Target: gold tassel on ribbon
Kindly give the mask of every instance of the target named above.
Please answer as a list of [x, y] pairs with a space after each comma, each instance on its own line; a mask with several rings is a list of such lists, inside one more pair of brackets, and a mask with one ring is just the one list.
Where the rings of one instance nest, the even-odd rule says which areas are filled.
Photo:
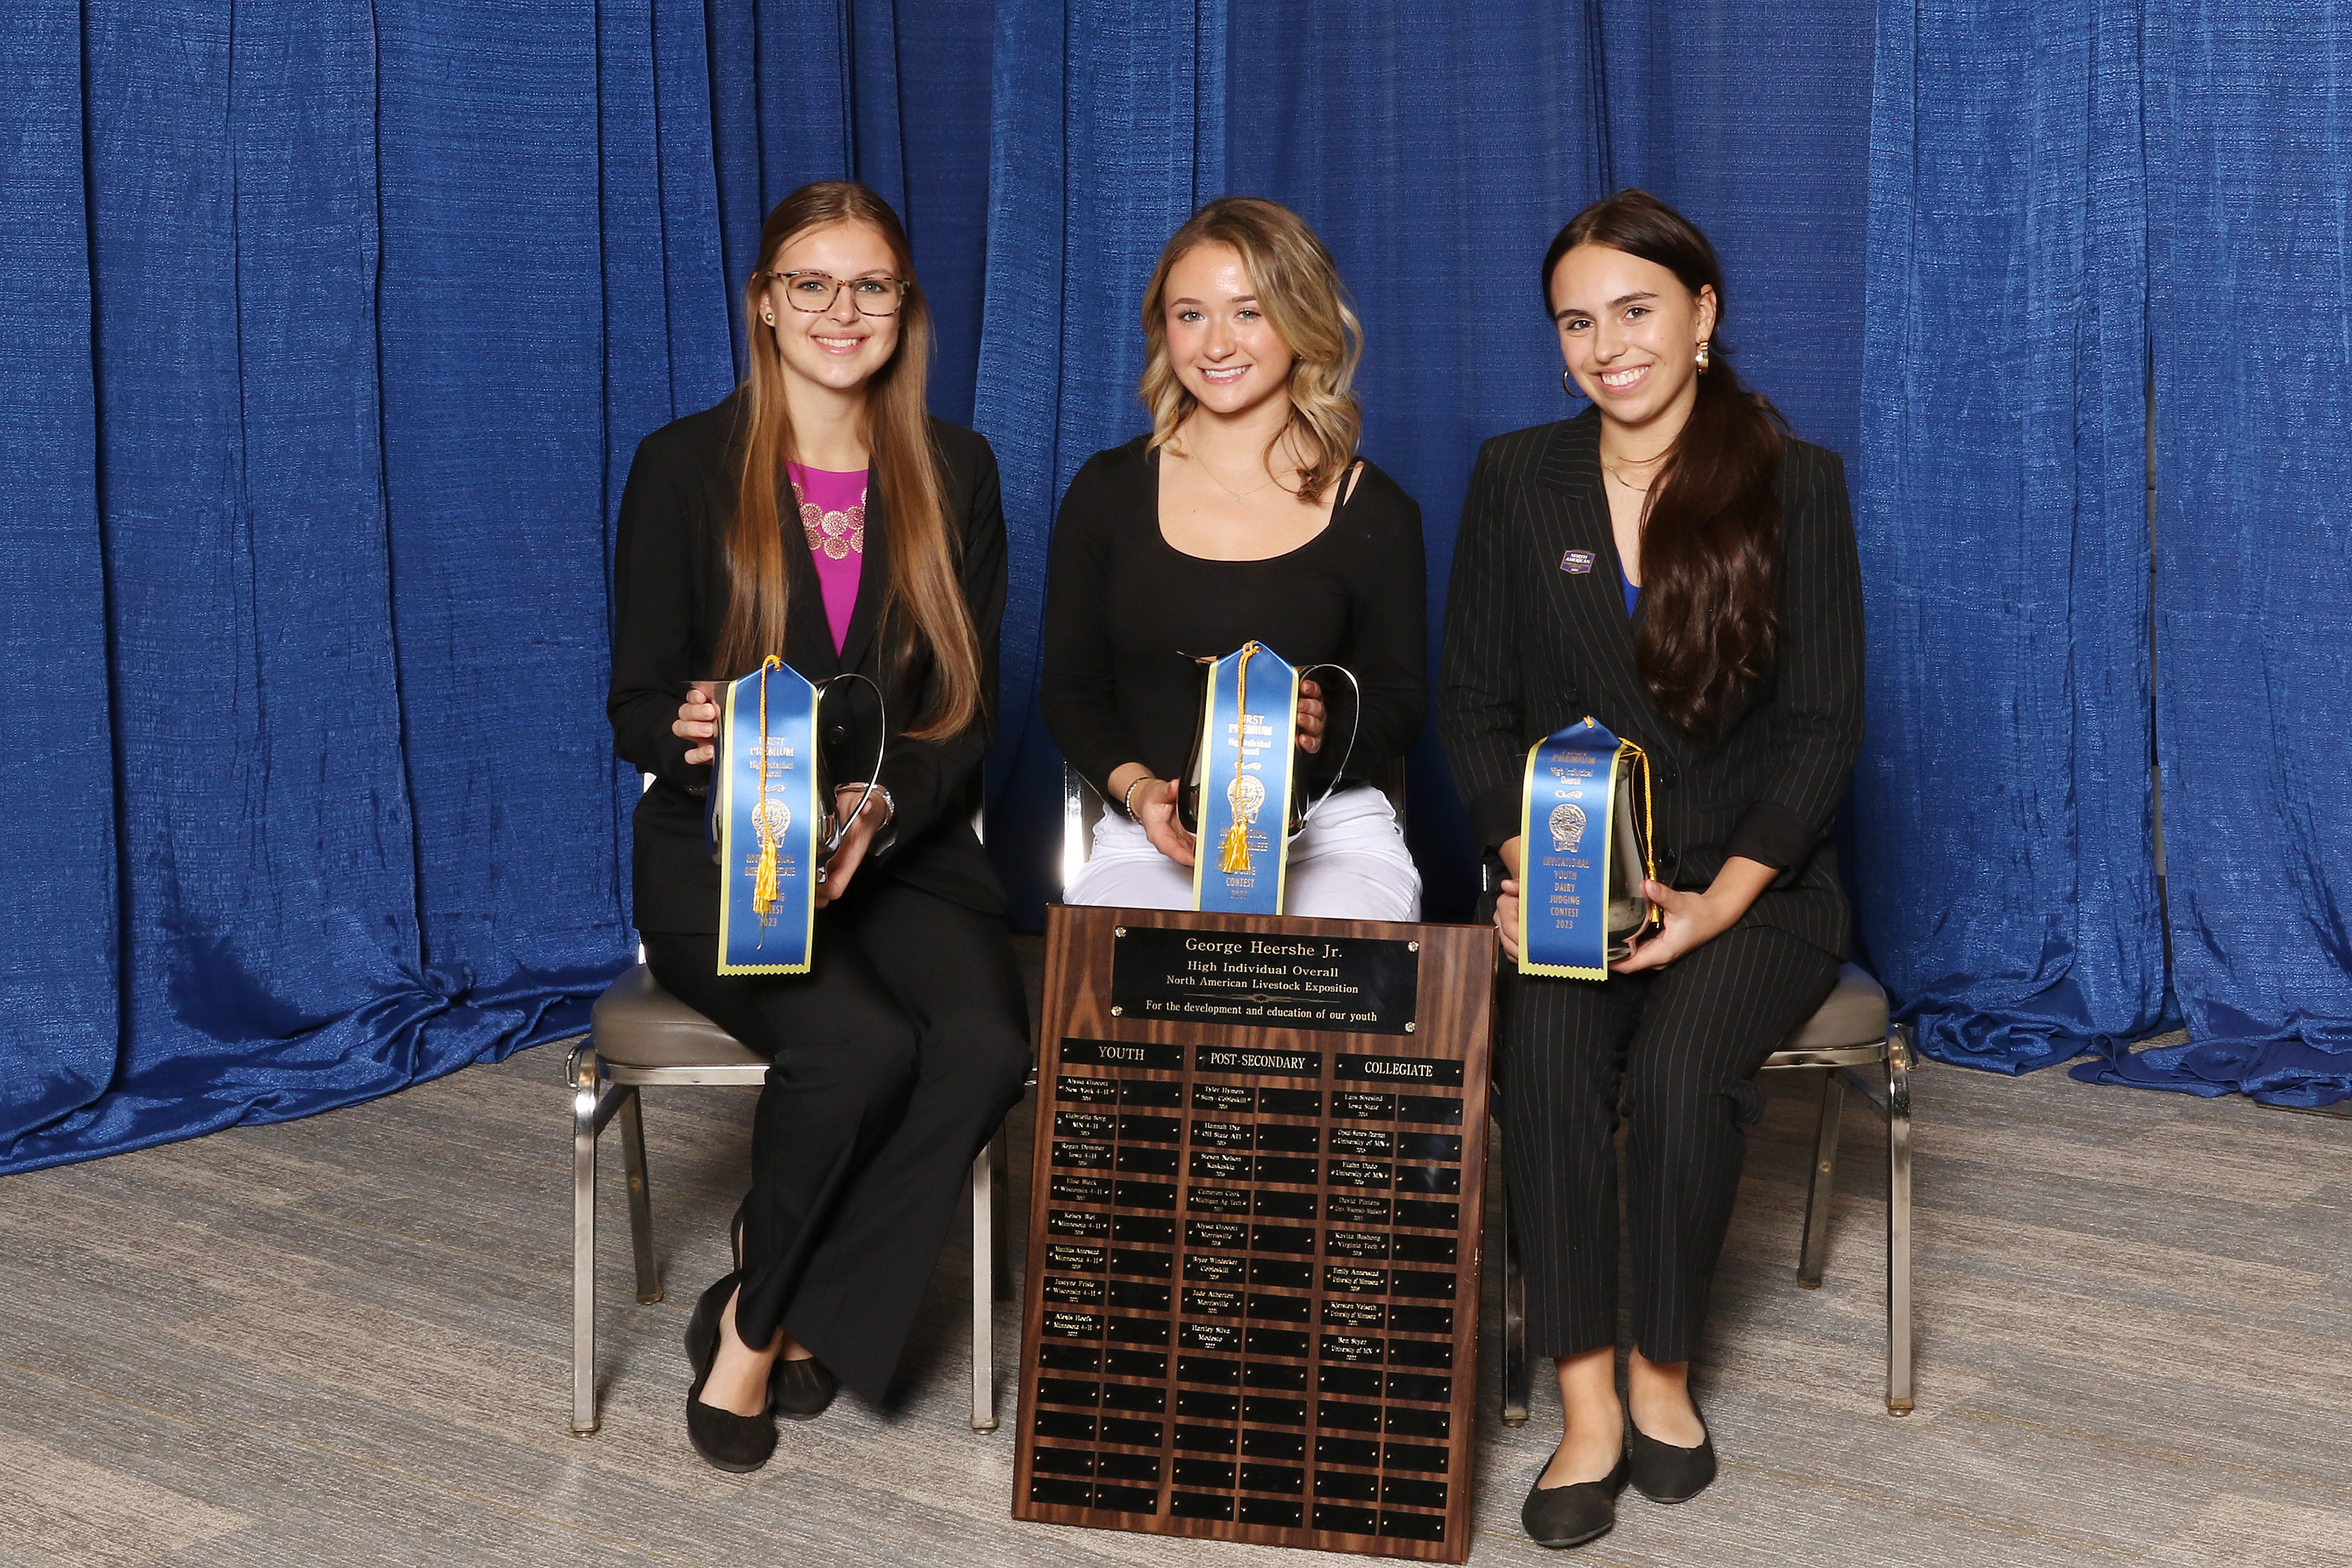
[[1250, 873], [1254, 871], [1254, 862], [1248, 847], [1245, 826], [1237, 815], [1221, 837], [1220, 870], [1226, 873]]
[[[1642, 747], [1630, 740], [1620, 740], [1620, 756], [1638, 762], [1643, 794], [1642, 848], [1647, 879], [1657, 880], [1654, 849], [1654, 836], [1650, 760]], [[1663, 917], [1657, 905], [1653, 901], [1649, 906], [1645, 924], [1662, 924]]]
[[1256, 811], [1244, 806], [1242, 763], [1245, 759], [1246, 713], [1246, 681], [1248, 662], [1259, 646], [1254, 641], [1245, 643], [1239, 653], [1236, 675], [1236, 770], [1228, 802], [1232, 816], [1221, 840], [1220, 870], [1225, 873], [1253, 873], [1254, 863], [1247, 839], [1247, 827]]
[[778, 859], [778, 838], [768, 812], [768, 735], [767, 676], [769, 669], [782, 667], [782, 659], [772, 653], [765, 658], [760, 672], [759, 711], [758, 793], [753, 817], [761, 847], [755, 872], [752, 902], [754, 912], [765, 916], [777, 902]]

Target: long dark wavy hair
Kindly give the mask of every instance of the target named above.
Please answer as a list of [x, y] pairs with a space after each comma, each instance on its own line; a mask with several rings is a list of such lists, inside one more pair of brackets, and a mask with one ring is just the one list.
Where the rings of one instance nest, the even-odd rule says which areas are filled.
[[[1710, 342], [1710, 363], [1698, 376], [1696, 405], [1654, 478], [1646, 500], [1640, 557], [1643, 600], [1635, 639], [1637, 668], [1662, 714], [1702, 744], [1712, 739], [1729, 708], [1771, 670], [1780, 630], [1776, 605], [1783, 516], [1774, 484], [1782, 455], [1786, 422], [1768, 400], [1742, 385], [1719, 339]], [[1630, 189], [1587, 206], [1561, 229], [1546, 252], [1539, 281], [1549, 317], [1551, 279], [1561, 258], [1580, 245], [1598, 244], [1664, 267], [1696, 297], [1703, 288], [1715, 291], [1717, 334], [1725, 317], [1725, 289], [1717, 255], [1701, 230], [1668, 205], [1643, 191]]]

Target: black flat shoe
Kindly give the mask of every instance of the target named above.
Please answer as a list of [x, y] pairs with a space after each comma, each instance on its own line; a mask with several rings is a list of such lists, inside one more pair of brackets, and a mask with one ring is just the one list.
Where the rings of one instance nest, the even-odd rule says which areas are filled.
[[1696, 1447], [1680, 1447], [1649, 1437], [1629, 1422], [1631, 1484], [1650, 1501], [1664, 1504], [1680, 1504], [1698, 1495], [1716, 1479], [1717, 1466], [1710, 1432]]
[[772, 1409], [757, 1416], [743, 1416], [706, 1403], [699, 1398], [716, 1360], [722, 1317], [727, 1302], [740, 1283], [740, 1274], [730, 1273], [703, 1293], [691, 1315], [685, 1337], [686, 1349], [696, 1377], [687, 1394], [686, 1414], [688, 1436], [698, 1454], [715, 1468], [735, 1473], [755, 1472], [772, 1458], [778, 1439]]
[[1616, 1466], [1605, 1479], [1545, 1489], [1540, 1484], [1541, 1470], [1522, 1508], [1522, 1524], [1529, 1537], [1539, 1546], [1557, 1549], [1579, 1546], [1608, 1533], [1616, 1522], [1616, 1499], [1628, 1481], [1628, 1459], [1622, 1452]]
[[831, 1403], [839, 1387], [838, 1379], [814, 1356], [792, 1361], [779, 1356], [771, 1375], [771, 1407], [779, 1416], [799, 1420], [810, 1419], [821, 1415]]

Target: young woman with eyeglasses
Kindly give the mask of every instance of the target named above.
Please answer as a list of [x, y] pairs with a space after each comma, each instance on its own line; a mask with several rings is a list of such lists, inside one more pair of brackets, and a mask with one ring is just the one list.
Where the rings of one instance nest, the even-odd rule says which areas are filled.
[[[1441, 678], [1441, 728], [1473, 826], [1505, 870], [1494, 917], [1508, 956], [1517, 959], [1522, 777], [1529, 747], [1589, 715], [1651, 758], [1656, 876], [1642, 885], [1664, 923], [1601, 981], [1505, 974], [1496, 1077], [1503, 1158], [1526, 1274], [1528, 1351], [1553, 1358], [1565, 1413], [1565, 1435], [1526, 1500], [1522, 1522], [1539, 1545], [1570, 1547], [1607, 1532], [1625, 1484], [1663, 1503], [1686, 1501], [1714, 1478], [1716, 1451], [1687, 1384], [1760, 1092], [1753, 1079], [1765, 1058], [1832, 989], [1848, 935], [1830, 828], [1861, 742], [1862, 600], [1854, 535], [1840, 458], [1788, 435], [1769, 404], [1740, 385], [1718, 341], [1724, 284], [1712, 246], [1689, 220], [1647, 194], [1631, 190], [1586, 208], [1558, 234], [1538, 277], [1570, 385], [1595, 405], [1582, 416], [1488, 440], [1472, 475], [1453, 565]], [[1632, 1339], [1623, 1401], [1616, 1389], [1620, 1224], [1615, 1130], [1626, 1122], [1624, 1228], [1632, 1238]]]
[[[721, 1469], [754, 1470], [773, 1453], [776, 1415], [814, 1416], [842, 1382], [869, 1401], [884, 1398], [972, 1159], [1022, 1091], [1030, 1058], [1025, 998], [1004, 925], [1003, 893], [969, 822], [992, 719], [1006, 555], [997, 468], [986, 441], [925, 412], [931, 327], [901, 222], [864, 186], [827, 181], [797, 189], [768, 216], [744, 295], [751, 374], [720, 405], [658, 429], [639, 447], [623, 499], [614, 575], [617, 611], [609, 710], [619, 754], [654, 778], [635, 815], [635, 914], [655, 980], [773, 1063], [754, 1115], [751, 1189], [734, 1227], [737, 1268], [702, 1295], [688, 1327], [688, 1431], [698, 1453]], [[865, 787], [877, 742], [875, 705], [854, 682], [825, 702], [822, 735], [847, 830], [819, 881], [811, 972], [798, 976], [718, 975], [719, 875], [704, 837], [719, 681], [749, 673], [774, 653], [812, 681], [856, 671], [885, 692], [887, 732], [870, 799]]]
[[1055, 526], [1043, 641], [1042, 713], [1065, 757], [1107, 802], [1087, 864], [1063, 892], [1070, 903], [1191, 909], [1197, 844], [1178, 816], [1180, 783], [1200, 719], [1203, 657], [1223, 657], [1255, 639], [1297, 668], [1329, 661], [1353, 673], [1361, 702], [1335, 677], [1303, 681], [1297, 716], [1301, 793], [1336, 786], [1288, 851], [1285, 913], [1406, 921], [1418, 918], [1421, 881], [1388, 800], [1365, 781], [1412, 746], [1426, 715], [1424, 567], [1419, 507], [1394, 481], [1355, 452], [1361, 412], [1350, 386], [1361, 336], [1329, 253], [1297, 213], [1268, 200], [1227, 196], [1203, 206], [1167, 244], [1144, 296], [1144, 398], [1152, 431], [1090, 458], [1069, 485]]

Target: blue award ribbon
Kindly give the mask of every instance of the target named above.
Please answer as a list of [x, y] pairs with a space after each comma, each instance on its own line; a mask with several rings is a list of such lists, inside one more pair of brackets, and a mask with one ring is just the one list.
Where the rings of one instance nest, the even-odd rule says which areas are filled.
[[719, 974], [806, 973], [811, 963], [820, 811], [816, 746], [817, 690], [797, 672], [772, 655], [760, 669], [728, 685], [723, 701], [716, 779], [720, 881]]
[[1589, 717], [1538, 742], [1528, 753], [1521, 813], [1519, 968], [1521, 974], [1599, 980], [1608, 977], [1609, 910], [1614, 869], [1614, 800], [1622, 762], [1642, 752]]
[[1195, 850], [1194, 908], [1207, 912], [1281, 913], [1296, 751], [1297, 671], [1265, 646], [1253, 642], [1211, 665], [1201, 753], [1202, 769]]

